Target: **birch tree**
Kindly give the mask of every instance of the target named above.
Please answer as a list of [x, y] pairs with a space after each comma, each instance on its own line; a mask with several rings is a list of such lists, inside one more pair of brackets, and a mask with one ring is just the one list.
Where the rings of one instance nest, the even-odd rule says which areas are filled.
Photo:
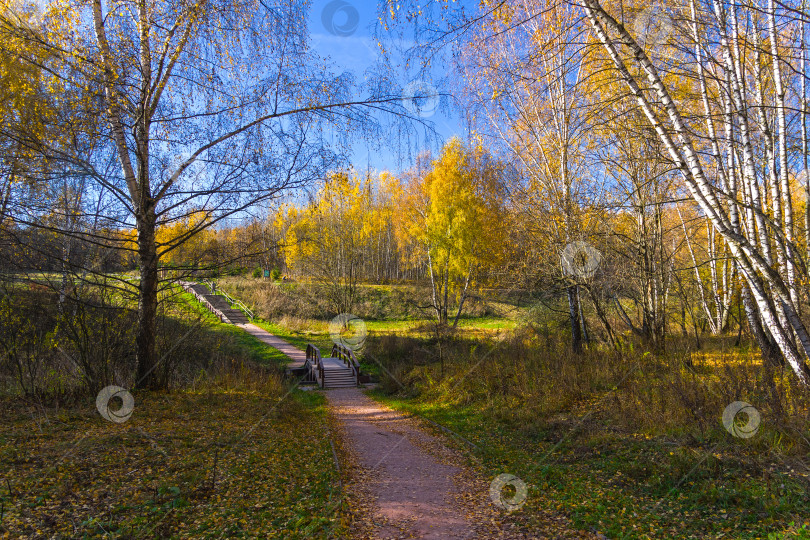
[[[475, 105], [471, 109], [485, 112], [484, 121], [497, 138], [505, 143], [525, 174], [525, 182], [512, 185], [513, 197], [538, 244], [550, 241], [552, 250], [562, 254], [567, 245], [587, 237], [595, 231], [594, 224], [585, 219], [590, 179], [585, 159], [589, 125], [588, 104], [582, 92], [582, 49], [575, 43], [578, 30], [576, 14], [568, 4], [528, 1], [493, 10], [493, 14], [479, 36], [466, 48], [465, 73]], [[567, 300], [573, 351], [581, 352], [586, 335], [580, 302], [580, 280], [575, 276], [568, 276], [564, 286]]]
[[[810, 338], [801, 315], [797, 271], [806, 279], [806, 267], [795, 242], [788, 154], [793, 151], [789, 143], [786, 73], [801, 73], [794, 51], [799, 50], [796, 11], [787, 6], [777, 9], [771, 0], [763, 10], [751, 6], [692, 0], [678, 9], [679, 21], [673, 38], [690, 55], [699, 89], [695, 102], [673, 98], [674, 92], [662, 75], [667, 63], [657, 60], [655, 53], [645, 50], [612, 11], [602, 6], [598, 0], [584, 0], [580, 3], [595, 37], [612, 61], [616, 75], [626, 86], [667, 151], [695, 201], [729, 249], [746, 284], [744, 296], [749, 320], [765, 355], [776, 353], [785, 360], [802, 383], [810, 384], [810, 372], [805, 361], [810, 353]], [[694, 105], [699, 114], [685, 114]], [[722, 119], [722, 132], [717, 128], [718, 119]], [[770, 45], [762, 46], [763, 35]]]
[[[159, 282], [158, 261], [196, 233], [283, 191], [310, 183], [336, 163], [348, 127], [373, 127], [372, 111], [404, 112], [397, 92], [382, 84], [371, 96], [355, 97], [352, 77], [347, 74], [335, 74], [309, 49], [306, 5], [287, 0], [271, 5], [253, 0], [222, 1], [214, 0], [93, 0], [62, 5], [60, 17], [46, 18], [43, 32], [17, 31], [4, 19], [4, 29], [55, 57], [48, 71], [62, 85], [58, 98], [82, 111], [77, 117], [98, 120], [76, 126], [66, 114], [59, 129], [70, 135], [63, 145], [27, 132], [28, 145], [94, 183], [95, 196], [111, 196], [118, 204], [113, 213], [120, 229], [136, 229], [136, 254], [139, 268], [135, 382], [144, 388], [157, 385], [155, 338]], [[200, 210], [204, 214], [185, 233], [164, 243], [155, 237], [157, 228], [184, 220]], [[103, 156], [115, 156], [114, 169], [103, 167]], [[23, 50], [17, 53], [31, 65], [38, 60]], [[113, 247], [127, 249], [123, 241]], [[326, 137], [335, 134], [333, 144]]]

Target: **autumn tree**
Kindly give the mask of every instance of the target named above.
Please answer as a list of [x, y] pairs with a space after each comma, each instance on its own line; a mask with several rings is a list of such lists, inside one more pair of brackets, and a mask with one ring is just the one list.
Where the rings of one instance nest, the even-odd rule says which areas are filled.
[[[41, 49], [31, 45], [21, 34], [29, 32], [35, 16], [31, 8], [25, 9], [22, 3], [3, 0], [0, 4], [0, 17], [4, 23], [0, 28], [0, 40], [4, 44], [0, 49], [0, 71], [3, 83], [0, 89], [0, 233], [7, 227], [13, 227], [12, 221], [17, 221], [12, 194], [16, 191], [23, 191], [30, 187], [35, 176], [40, 175], [42, 163], [34, 150], [14, 134], [20, 131], [33, 132], [43, 136], [49, 131], [49, 122], [53, 120], [52, 104], [47, 95], [47, 79], [42, 68], [47, 59], [47, 54]], [[37, 62], [26, 62], [14, 51], [26, 49]], [[4, 244], [11, 240], [8, 236], [0, 239]], [[26, 167], [21, 166], [21, 162], [26, 162]]]
[[[250, 0], [231, 2], [188, 2], [184, 0], [95, 0], [84, 4], [66, 4], [57, 15], [45, 18], [45, 32], [29, 32], [3, 20], [3, 31], [36, 46], [14, 51], [26, 65], [38, 65], [34, 48], [55, 58], [48, 73], [60, 85], [59, 95], [76, 113], [59, 118], [57, 124], [68, 140], [60, 145], [32, 130], [19, 130], [17, 136], [55, 166], [83, 175], [92, 183], [90, 203], [109, 196], [114, 202], [101, 208], [88, 204], [81, 212], [99, 212], [118, 221], [119, 227], [137, 230], [138, 287], [137, 384], [154, 387], [156, 313], [159, 287], [158, 264], [160, 258], [202, 230], [286, 190], [310, 183], [335, 164], [340, 149], [326, 142], [325, 132], [376, 126], [379, 113], [405, 114], [397, 89], [381, 84], [372, 95], [356, 98], [350, 75], [333, 75], [309, 48], [305, 5], [289, 1], [271, 6]], [[159, 228], [181, 222], [202, 209], [206, 217], [164, 245], [155, 238]]]
[[369, 229], [364, 224], [368, 209], [368, 194], [367, 184], [345, 172], [334, 172], [329, 174], [315, 198], [304, 208], [289, 208], [285, 217], [289, 223], [283, 249], [288, 265], [297, 268], [302, 273], [316, 279], [326, 286], [325, 291], [332, 309], [338, 314], [351, 312], [357, 300], [358, 285], [363, 263], [364, 247], [369, 237]]
[[427, 171], [413, 171], [404, 190], [401, 206], [402, 210], [399, 232], [401, 244], [415, 243], [417, 256], [425, 261], [431, 288], [431, 307], [440, 324], [448, 324], [451, 310], [455, 308], [454, 327], [458, 324], [465, 302], [471, 291], [480, 284], [479, 279], [486, 268], [498, 264], [502, 252], [497, 231], [503, 223], [504, 207], [503, 178], [501, 164], [479, 146], [467, 147], [457, 138], [451, 138]]
[[475, 36], [464, 45], [463, 65], [470, 108], [498, 143], [507, 147], [522, 171], [522, 180], [510, 185], [515, 206], [528, 233], [534, 240], [532, 253], [538, 260], [530, 267], [551, 271], [563, 285], [567, 299], [573, 351], [580, 352], [587, 335], [580, 302], [581, 277], [561, 272], [560, 257], [568, 245], [590, 237], [597, 231], [586, 210], [593, 180], [586, 161], [589, 129], [592, 119], [582, 77], [584, 52], [576, 43], [575, 36], [581, 31], [574, 8], [567, 4], [528, 1], [510, 5], [500, 4], [489, 5]]
[[807, 269], [801, 257], [793, 216], [793, 197], [796, 187], [790, 183], [790, 157], [801, 147], [790, 143], [802, 137], [788, 126], [787, 115], [804, 107], [790, 106], [786, 90], [798, 77], [805, 78], [804, 45], [797, 42], [804, 26], [794, 7], [767, 2], [761, 10], [746, 6], [691, 1], [674, 9], [681, 24], [673, 25], [676, 34], [664, 45], [678, 44], [677, 50], [689, 58], [688, 73], [698, 87], [689, 99], [673, 99], [677, 93], [663, 75], [672, 65], [652, 50], [645, 50], [613, 9], [607, 8], [596, 0], [583, 0], [582, 7], [595, 37], [610, 57], [616, 78], [625, 84], [678, 170], [691, 195], [731, 252], [745, 283], [743, 296], [749, 323], [765, 357], [771, 361], [785, 359], [801, 382], [808, 384], [810, 372], [805, 361], [810, 353], [810, 337], [801, 313], [799, 281], [807, 279]]
[[208, 253], [213, 235], [212, 230], [204, 229], [206, 216], [204, 211], [190, 212], [183, 219], [159, 227], [156, 232], [156, 243], [160, 250], [164, 246], [173, 246], [172, 250], [162, 251], [161, 262], [171, 264], [175, 266], [189, 266], [196, 267], [201, 264]]

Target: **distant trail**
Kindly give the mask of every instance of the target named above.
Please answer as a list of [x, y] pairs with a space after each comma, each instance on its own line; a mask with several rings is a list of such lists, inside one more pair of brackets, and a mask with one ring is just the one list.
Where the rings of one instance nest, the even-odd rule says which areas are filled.
[[289, 368], [303, 367], [306, 359], [306, 353], [297, 348], [284, 340], [251, 323], [245, 323], [236, 325], [264, 343], [278, 350], [283, 353], [292, 360], [287, 366]]
[[286, 368], [295, 368], [304, 366], [307, 354], [280, 338], [249, 322], [244, 313], [240, 310], [231, 308], [225, 298], [212, 292], [204, 284], [181, 281], [181, 286], [193, 295], [224, 322], [237, 326], [266, 344], [278, 350], [290, 358], [291, 361]]

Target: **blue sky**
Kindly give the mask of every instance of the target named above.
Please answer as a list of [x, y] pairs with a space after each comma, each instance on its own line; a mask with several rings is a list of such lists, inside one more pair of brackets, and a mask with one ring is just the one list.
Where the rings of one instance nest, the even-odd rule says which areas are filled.
[[[378, 20], [378, 2], [371, 0], [313, 0], [309, 17], [309, 26], [312, 45], [318, 54], [331, 59], [336, 71], [352, 71], [359, 81], [363, 80], [365, 70], [374, 65], [379, 53], [374, 36], [374, 29]], [[409, 161], [398, 159], [394, 150], [386, 148], [376, 149], [360, 141], [355, 146], [352, 161], [359, 173], [369, 169], [373, 171], [386, 170], [397, 172], [410, 166]], [[422, 110], [416, 112], [428, 122], [432, 122], [440, 137], [445, 140], [453, 135], [463, 133], [455, 114], [445, 107], [437, 108], [435, 103], [425, 103]], [[421, 87], [425, 78], [407, 72], [403, 67], [399, 75], [402, 86], [407, 89]], [[445, 75], [443, 66], [437, 66], [435, 76], [427, 83], [441, 93], [447, 92], [438, 81]], [[422, 141], [413, 140], [411, 145], [422, 146]]]

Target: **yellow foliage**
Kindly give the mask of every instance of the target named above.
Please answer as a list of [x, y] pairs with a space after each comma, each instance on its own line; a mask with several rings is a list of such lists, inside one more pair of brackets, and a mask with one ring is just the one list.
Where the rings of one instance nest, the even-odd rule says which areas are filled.
[[506, 221], [497, 165], [486, 153], [480, 144], [471, 149], [465, 148], [459, 139], [453, 138], [444, 147], [440, 156], [433, 162], [430, 171], [422, 177], [414, 176], [401, 196], [402, 213], [398, 228], [400, 242], [414, 245], [416, 256], [426, 257], [435, 280], [443, 282], [452, 291], [457, 291], [469, 281], [474, 283], [481, 270], [493, 267], [501, 261], [504, 246], [499, 237]]
[[156, 241], [158, 252], [162, 262], [177, 264], [186, 264], [191, 261], [198, 262], [202, 259], [209, 245], [214, 237], [214, 232], [204, 227], [210, 219], [210, 215], [207, 211], [199, 210], [190, 213], [182, 218], [170, 224], [158, 227], [156, 233]]

